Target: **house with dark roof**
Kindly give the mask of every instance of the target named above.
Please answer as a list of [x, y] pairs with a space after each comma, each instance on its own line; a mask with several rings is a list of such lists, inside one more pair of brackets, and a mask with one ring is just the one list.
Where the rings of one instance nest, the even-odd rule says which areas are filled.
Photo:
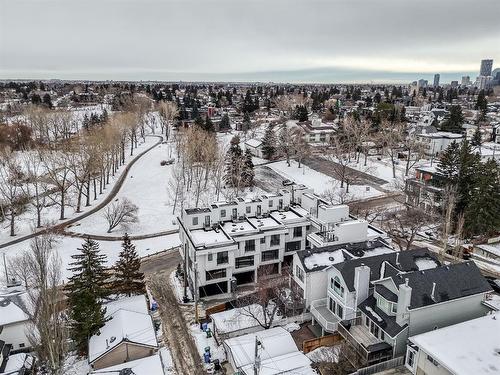
[[491, 287], [473, 262], [443, 265], [426, 249], [418, 249], [408, 251], [382, 255], [363, 259], [355, 259], [334, 265], [329, 271], [329, 280], [327, 294], [327, 309], [337, 320], [337, 330], [349, 344], [347, 354], [353, 364], [357, 366], [369, 365], [404, 355], [408, 337], [483, 316], [488, 312], [488, 308], [482, 303]]
[[328, 271], [334, 264], [342, 263], [352, 259], [362, 258], [396, 252], [383, 238], [378, 238], [374, 240], [355, 242], [338, 245], [332, 245], [299, 251], [294, 254], [293, 263], [293, 287], [303, 299], [306, 307], [309, 307], [313, 301], [323, 300], [326, 307]]

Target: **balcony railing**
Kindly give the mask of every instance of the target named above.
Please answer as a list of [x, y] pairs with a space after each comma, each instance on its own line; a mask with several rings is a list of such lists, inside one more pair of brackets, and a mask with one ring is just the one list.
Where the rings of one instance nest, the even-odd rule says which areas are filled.
[[333, 332], [337, 331], [337, 327], [340, 319], [329, 310], [327, 306], [327, 298], [312, 301], [310, 309], [311, 312], [314, 317], [327, 332]]
[[392, 347], [384, 341], [375, 338], [362, 323], [361, 317], [356, 317], [358, 318], [343, 321], [338, 324], [338, 332], [349, 344], [353, 350], [348, 355], [351, 363], [356, 366], [362, 366], [369, 365], [390, 359], [392, 358]]

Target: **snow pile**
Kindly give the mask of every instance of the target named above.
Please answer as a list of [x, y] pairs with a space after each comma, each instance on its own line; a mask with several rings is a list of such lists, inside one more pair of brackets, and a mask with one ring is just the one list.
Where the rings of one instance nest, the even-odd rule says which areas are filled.
[[330, 252], [314, 253], [304, 258], [304, 263], [305, 267], [309, 270], [319, 267], [324, 267], [343, 262], [345, 260], [343, 251], [344, 250], [341, 249]]
[[415, 263], [419, 271], [436, 268], [438, 265], [436, 261], [434, 259], [430, 258], [420, 258], [415, 260]]
[[368, 307], [367, 305], [366, 310], [371, 313], [372, 316], [380, 322], [384, 321], [383, 320], [369, 305]]
[[[201, 358], [203, 361], [203, 355], [205, 351], [205, 348], [209, 347], [210, 349], [212, 363], [216, 358], [221, 362], [225, 361], [226, 357], [224, 349], [222, 345], [220, 347], [216, 342], [214, 337], [207, 337], [206, 332], [202, 331], [199, 325], [195, 324], [190, 326], [190, 333], [193, 338]], [[212, 323], [208, 323], [208, 327], [213, 333], [213, 327]], [[206, 365], [207, 368], [211, 366]]]
[[313, 362], [338, 362], [338, 355], [340, 351], [340, 346], [322, 346], [306, 354], [307, 357]]
[[[265, 318], [263, 307], [258, 304], [252, 304], [250, 305], [221, 312], [210, 315], [212, 320], [217, 329], [217, 332], [221, 334], [228, 333], [259, 326], [259, 322], [263, 323], [266, 319]], [[274, 323], [281, 321], [281, 316], [276, 313], [274, 319]], [[269, 319], [269, 312], [266, 312], [268, 316], [267, 322]]]
[[298, 330], [301, 328], [299, 324], [295, 323], [289, 323], [282, 327], [286, 330], [286, 331], [291, 332]]

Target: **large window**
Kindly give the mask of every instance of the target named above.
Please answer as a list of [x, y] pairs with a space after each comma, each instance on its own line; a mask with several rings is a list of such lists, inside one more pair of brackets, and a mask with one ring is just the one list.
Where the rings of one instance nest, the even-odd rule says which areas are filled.
[[250, 252], [255, 251], [255, 240], [246, 240], [245, 243], [245, 252]]
[[226, 211], [225, 209], [221, 209], [220, 213], [221, 217], [222, 218], [226, 217]]
[[406, 362], [409, 367], [413, 368], [414, 364], [415, 357], [415, 353], [411, 350], [408, 350], [407, 353], [407, 357]]
[[301, 241], [295, 241], [293, 242], [287, 242], [285, 245], [285, 251], [288, 252], [296, 251], [300, 250], [301, 246]]
[[220, 269], [222, 270], [206, 271], [206, 280], [212, 280], [216, 279], [225, 278], [226, 276], [226, 269]]
[[293, 237], [302, 237], [302, 227], [295, 227], [293, 230]]
[[225, 264], [229, 262], [228, 252], [226, 251], [222, 252], [217, 253], [217, 263], [218, 265], [223, 264]]
[[198, 225], [198, 217], [193, 217], [192, 220], [192, 225]]
[[331, 287], [337, 295], [338, 295], [343, 298], [344, 296], [344, 287], [341, 285], [340, 280], [338, 276], [335, 276], [335, 278], [332, 278], [331, 281]]
[[304, 280], [304, 272], [297, 264], [296, 266], [296, 275], [299, 279], [300, 280], [303, 282]]
[[271, 235], [270, 247], [271, 246], [276, 246], [280, 244], [280, 235]]
[[277, 250], [268, 250], [270, 251], [266, 251], [262, 252], [262, 258], [261, 256], [262, 261], [268, 261], [278, 259], [279, 255], [279, 251]]
[[240, 268], [252, 266], [254, 265], [254, 256], [243, 256], [245, 257], [241, 257], [235, 258], [235, 266], [236, 268]]

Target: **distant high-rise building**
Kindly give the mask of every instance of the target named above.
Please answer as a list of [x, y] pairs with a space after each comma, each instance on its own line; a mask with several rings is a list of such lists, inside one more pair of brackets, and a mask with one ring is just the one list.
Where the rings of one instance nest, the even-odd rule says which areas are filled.
[[477, 88], [481, 89], [485, 89], [488, 84], [488, 83], [492, 81], [492, 77], [490, 76], [478, 76], [475, 84]]
[[454, 80], [456, 81], [451, 81], [451, 87], [454, 88], [458, 87], [458, 81]]
[[470, 77], [471, 76], [462, 76], [462, 78], [461, 85], [464, 86], [469, 86], [471, 84]]
[[481, 60], [480, 73], [479, 75], [482, 76], [491, 76], [492, 69], [493, 65], [493, 60], [491, 59], [483, 59], [485, 60]]
[[433, 86], [435, 87], [439, 87], [440, 75], [441, 74], [435, 74], [434, 77], [434, 81]]
[[427, 88], [428, 84], [428, 81], [423, 79], [419, 79], [417, 85], [418, 89], [420, 89]]

